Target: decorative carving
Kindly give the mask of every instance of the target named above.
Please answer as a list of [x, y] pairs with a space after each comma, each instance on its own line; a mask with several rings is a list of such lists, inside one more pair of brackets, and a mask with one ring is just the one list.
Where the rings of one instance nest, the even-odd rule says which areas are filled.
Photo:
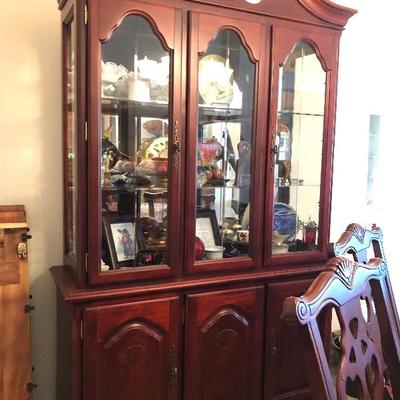
[[349, 225], [348, 226], [346, 230], [347, 231], [353, 233], [353, 235], [357, 237], [358, 241], [359, 240], [361, 244], [364, 240], [366, 232], [366, 229], [361, 226], [360, 224], [354, 223]]
[[385, 261], [382, 241], [383, 237], [382, 230], [374, 225], [370, 229], [364, 228], [358, 224], [354, 223], [349, 225], [339, 239], [334, 245], [334, 252], [336, 256], [343, 256], [347, 254], [353, 254], [356, 261], [367, 263], [367, 250], [372, 246], [375, 257], [378, 257]]
[[221, 309], [215, 313], [203, 324], [201, 328], [201, 332], [205, 334], [206, 333], [222, 318], [229, 315], [235, 318], [239, 321], [244, 325], [246, 326], [250, 325], [248, 320], [245, 316], [241, 314], [241, 312], [233, 308], [224, 308], [222, 309]]
[[231, 345], [236, 341], [238, 334], [235, 330], [231, 329], [223, 329], [217, 333], [215, 338], [217, 343], [221, 346], [225, 347]]
[[344, 257], [336, 257], [329, 260], [327, 265], [327, 269], [333, 271], [336, 275], [350, 291], [353, 287], [353, 283], [352, 280], [355, 267], [355, 263], [348, 259]]
[[127, 347], [120, 355], [122, 359], [130, 364], [131, 366], [136, 367], [143, 361], [145, 357], [146, 349], [141, 345], [132, 345], [128, 347]]
[[300, 298], [297, 302], [296, 300], [296, 315], [299, 321], [302, 322], [306, 321], [310, 317], [311, 311], [309, 305], [308, 305], [303, 301]]

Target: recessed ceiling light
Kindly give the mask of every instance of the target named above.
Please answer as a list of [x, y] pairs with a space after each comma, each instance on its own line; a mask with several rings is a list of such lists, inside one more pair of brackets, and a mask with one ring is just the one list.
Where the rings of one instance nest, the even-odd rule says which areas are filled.
[[263, 0], [247, 0], [245, 1], [251, 4], [257, 4], [261, 2]]

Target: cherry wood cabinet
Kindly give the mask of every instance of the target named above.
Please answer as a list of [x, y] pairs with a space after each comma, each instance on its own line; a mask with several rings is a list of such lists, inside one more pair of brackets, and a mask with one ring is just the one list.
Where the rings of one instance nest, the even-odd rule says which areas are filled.
[[340, 34], [355, 11], [323, 0], [172, 0], [58, 0], [62, 24], [63, 137], [64, 171], [64, 265], [51, 268], [58, 292], [58, 399], [78, 400], [135, 399], [235, 400], [308, 398], [308, 391], [295, 339], [279, 319], [283, 297], [303, 293], [309, 281], [322, 269], [328, 257], [338, 57]]

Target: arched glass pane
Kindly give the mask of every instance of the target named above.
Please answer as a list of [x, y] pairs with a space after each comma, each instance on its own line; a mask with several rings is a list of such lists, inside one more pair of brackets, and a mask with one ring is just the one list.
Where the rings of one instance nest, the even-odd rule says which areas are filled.
[[168, 155], [170, 68], [170, 54], [163, 47], [159, 37], [155, 34], [150, 24], [144, 17], [132, 15], [125, 18], [121, 25], [114, 31], [110, 39], [101, 46], [101, 134], [102, 143], [101, 166], [102, 210], [103, 229], [102, 240], [102, 271], [115, 269], [160, 264], [167, 262], [167, 221], [168, 205], [167, 200], [169, 163]]
[[196, 229], [195, 254], [196, 260], [213, 260], [247, 255], [249, 250], [250, 230], [249, 220], [250, 212], [251, 174], [251, 152], [252, 146], [255, 67], [237, 34], [231, 30], [224, 30], [219, 33], [199, 59], [199, 67], [198, 84], [199, 90], [197, 146], [197, 174]]
[[317, 241], [319, 221], [319, 209], [321, 178], [322, 144], [323, 142], [326, 74], [312, 47], [306, 43], [299, 43], [292, 51], [280, 69], [279, 84], [278, 111], [276, 134], [276, 147], [274, 179], [274, 201], [272, 239], [272, 253], [277, 254], [295, 251], [312, 250], [317, 248]]

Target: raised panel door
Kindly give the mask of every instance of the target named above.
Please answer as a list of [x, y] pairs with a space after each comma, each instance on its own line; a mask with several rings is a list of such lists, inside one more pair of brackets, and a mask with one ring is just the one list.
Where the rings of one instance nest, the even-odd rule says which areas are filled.
[[261, 398], [262, 340], [263, 305], [263, 288], [257, 287], [247, 289], [223, 291], [204, 294], [197, 294], [188, 296], [187, 305], [187, 332], [184, 388], [185, 400], [253, 400]]
[[[300, 280], [286, 282], [274, 283], [267, 285], [266, 310], [266, 345], [264, 399], [267, 400], [277, 399], [296, 400], [311, 400], [311, 394], [306, 377], [303, 360], [300, 349], [300, 343], [291, 328], [285, 321], [281, 319], [282, 307], [284, 299], [289, 296], [299, 296], [303, 294], [311, 284], [312, 280]], [[319, 322], [327, 351], [329, 351], [330, 341], [330, 313], [322, 314]]]
[[84, 399], [93, 400], [173, 400], [178, 398], [178, 383], [179, 375], [178, 370], [179, 350], [178, 346], [179, 308], [179, 298], [168, 298], [163, 299], [88, 308], [84, 311], [84, 366], [85, 374]]

